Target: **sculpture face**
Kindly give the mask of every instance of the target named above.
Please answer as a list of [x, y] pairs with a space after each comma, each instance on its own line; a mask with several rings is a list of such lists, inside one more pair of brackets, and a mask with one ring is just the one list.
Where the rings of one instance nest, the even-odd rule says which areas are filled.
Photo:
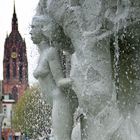
[[34, 44], [39, 44], [42, 40], [43, 35], [41, 29], [42, 25], [39, 21], [39, 20], [36, 19], [38, 18], [34, 18], [32, 22], [30, 34], [31, 34], [31, 38]]

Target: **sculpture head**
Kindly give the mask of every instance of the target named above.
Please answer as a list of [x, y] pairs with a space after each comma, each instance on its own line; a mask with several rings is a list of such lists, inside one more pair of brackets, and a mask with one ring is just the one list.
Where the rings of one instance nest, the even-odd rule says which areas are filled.
[[70, 40], [65, 34], [62, 27], [58, 24], [57, 25], [56, 21], [47, 14], [45, 14], [47, 15], [43, 17], [45, 17], [45, 21], [43, 25], [42, 32], [44, 36], [48, 39], [50, 40], [48, 41], [52, 43], [52, 47], [56, 47], [60, 49], [63, 49], [70, 52], [73, 52], [73, 48], [72, 47], [74, 46], [71, 46], [71, 42]]
[[43, 25], [42, 24], [40, 21], [40, 17], [35, 16], [32, 21], [31, 29], [30, 34], [31, 34], [31, 38], [34, 44], [40, 44], [40, 43], [42, 40], [43, 35], [41, 29]]
[[34, 16], [32, 22], [30, 34], [31, 34], [31, 38], [34, 44], [40, 44], [43, 40], [48, 39], [44, 36], [43, 31], [43, 30], [45, 23], [47, 20], [46, 16]]
[[32, 43], [39, 44], [43, 39], [47, 38], [46, 39], [50, 41], [53, 40], [57, 40], [58, 37], [59, 39], [60, 31], [59, 27], [49, 16], [45, 15], [38, 15], [34, 16], [34, 17], [32, 21], [31, 30], [30, 32], [32, 41], [34, 42]]
[[45, 19], [46, 17], [43, 28], [42, 27], [42, 31], [45, 37], [50, 39], [48, 40], [50, 41], [55, 41], [59, 40], [60, 36], [60, 28], [58, 24], [50, 17], [46, 14]]

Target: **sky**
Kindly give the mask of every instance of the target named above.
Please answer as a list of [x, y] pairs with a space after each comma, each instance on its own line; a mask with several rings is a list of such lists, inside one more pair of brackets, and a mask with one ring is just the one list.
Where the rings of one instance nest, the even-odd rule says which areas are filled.
[[[29, 83], [31, 84], [35, 82], [36, 82], [32, 74], [37, 64], [38, 56], [37, 48], [36, 47], [32, 42], [30, 38], [31, 38], [29, 33], [30, 31], [30, 27], [33, 15], [35, 14], [35, 10], [37, 6], [39, 0], [15, 0], [16, 14], [17, 14], [18, 22], [18, 29], [23, 39], [24, 38], [25, 38], [26, 46], [27, 49], [28, 65]], [[0, 80], [4, 79], [3, 78], [3, 62], [4, 44], [7, 33], [9, 35], [11, 31], [11, 23], [13, 14], [13, 10], [14, 0], [0, 0], [0, 38]]]

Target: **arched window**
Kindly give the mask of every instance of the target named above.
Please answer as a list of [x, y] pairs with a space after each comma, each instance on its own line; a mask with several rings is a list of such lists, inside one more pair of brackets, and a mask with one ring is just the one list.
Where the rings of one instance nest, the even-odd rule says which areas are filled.
[[21, 64], [19, 67], [19, 80], [22, 81], [23, 75], [23, 66]]
[[16, 78], [16, 62], [17, 61], [13, 60], [13, 78]]
[[9, 80], [10, 78], [10, 64], [7, 64], [6, 67], [6, 79]]
[[22, 62], [23, 62], [23, 51], [22, 46], [19, 51], [19, 61]]

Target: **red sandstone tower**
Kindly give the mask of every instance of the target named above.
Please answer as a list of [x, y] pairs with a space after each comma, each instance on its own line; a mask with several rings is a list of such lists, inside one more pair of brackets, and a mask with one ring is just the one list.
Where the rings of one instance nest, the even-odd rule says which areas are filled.
[[5, 40], [4, 50], [3, 67], [3, 92], [4, 96], [9, 96], [9, 99], [13, 99], [16, 101], [18, 100], [20, 96], [24, 93], [25, 90], [28, 86], [28, 66], [26, 50], [26, 45], [25, 41], [21, 36], [18, 30], [18, 22], [15, 10], [15, 6], [14, 5], [14, 9], [12, 21], [12, 30], [10, 34], [8, 35], [7, 36]]

